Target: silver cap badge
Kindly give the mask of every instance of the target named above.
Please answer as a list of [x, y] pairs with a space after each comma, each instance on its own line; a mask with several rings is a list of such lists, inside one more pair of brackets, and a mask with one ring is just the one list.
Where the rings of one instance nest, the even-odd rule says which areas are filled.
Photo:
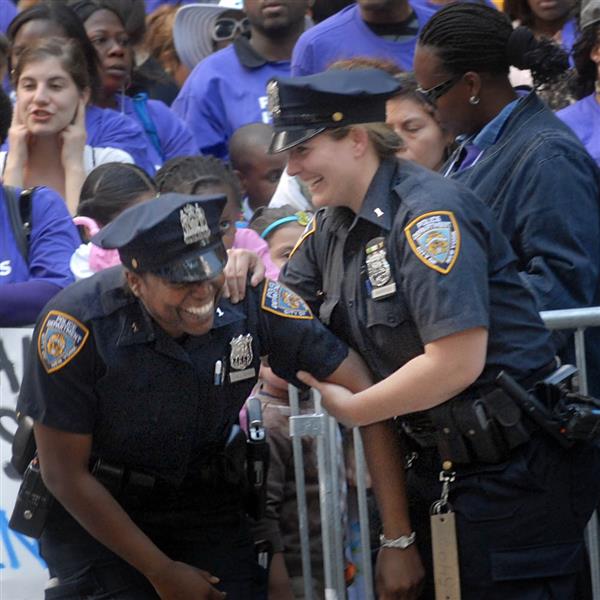
[[274, 116], [279, 116], [281, 112], [280, 100], [279, 95], [279, 89], [277, 81], [270, 81], [267, 86], [267, 95], [268, 109], [270, 113]]
[[208, 225], [204, 211], [198, 204], [186, 204], [180, 211], [180, 220], [183, 233], [183, 239], [185, 244], [190, 244], [198, 242], [204, 247], [209, 243], [211, 235], [210, 229]]

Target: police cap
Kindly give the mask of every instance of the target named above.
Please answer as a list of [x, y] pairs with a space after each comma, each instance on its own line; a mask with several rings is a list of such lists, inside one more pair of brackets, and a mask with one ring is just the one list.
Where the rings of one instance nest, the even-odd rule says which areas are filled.
[[387, 99], [398, 92], [401, 86], [399, 81], [391, 75], [379, 69], [372, 68], [350, 70], [332, 69], [318, 74], [300, 77], [280, 77], [272, 79], [267, 86], [268, 105], [273, 121], [274, 132], [269, 151], [275, 153], [290, 149], [329, 128], [337, 128], [352, 124], [386, 121], [385, 104]]
[[149, 272], [176, 283], [201, 281], [213, 278], [221, 273], [227, 260], [227, 255], [221, 239], [220, 218], [227, 199], [224, 195], [198, 196], [169, 193], [128, 208], [92, 238], [91, 242], [103, 248], [117, 249], [123, 264], [130, 270], [141, 273]]

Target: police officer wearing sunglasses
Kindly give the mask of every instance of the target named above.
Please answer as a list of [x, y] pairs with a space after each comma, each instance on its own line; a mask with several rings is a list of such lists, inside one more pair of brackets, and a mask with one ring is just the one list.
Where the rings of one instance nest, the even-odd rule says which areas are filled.
[[35, 330], [35, 351], [30, 354], [20, 400], [21, 412], [32, 417], [43, 479], [55, 499], [40, 539], [41, 552], [53, 578], [45, 594], [45, 599], [223, 599], [265, 599], [265, 572], [257, 565], [245, 515], [245, 436], [238, 427], [238, 414], [256, 381], [261, 356], [270, 355], [270, 366], [281, 376], [294, 382], [297, 369], [306, 369], [319, 377], [362, 388], [367, 381], [361, 361], [318, 322], [302, 299], [276, 282], [266, 281], [258, 288], [248, 288], [245, 302], [235, 307], [221, 297], [226, 257], [218, 225], [225, 198], [168, 194], [126, 210], [93, 239], [100, 247], [118, 249], [123, 264], [74, 285], [57, 296], [44, 310]]
[[[395, 156], [399, 142], [377, 122], [385, 120], [385, 100], [398, 90], [398, 81], [381, 71], [369, 70], [330, 71], [310, 76], [274, 80], [270, 85], [270, 104], [274, 121], [273, 151], [289, 151], [288, 174], [300, 177], [308, 186], [317, 212], [283, 270], [280, 280], [304, 297], [320, 320], [361, 354], [378, 382], [359, 394], [300, 375], [305, 382], [319, 388], [329, 411], [348, 425], [364, 425], [397, 417], [408, 461], [398, 457], [382, 440], [365, 439], [373, 487], [380, 503], [383, 524], [377, 574], [378, 598], [434, 598], [432, 552], [438, 557], [438, 597], [461, 597], [465, 600], [575, 599], [576, 574], [584, 557], [583, 530], [598, 497], [598, 486], [589, 479], [598, 464], [598, 449], [588, 446], [562, 447], [522, 411], [518, 402], [496, 385], [496, 377], [504, 370], [526, 390], [555, 370], [554, 345], [537, 312], [534, 297], [520, 280], [515, 256], [492, 213], [465, 187]], [[421, 596], [417, 546], [427, 574]], [[408, 499], [398, 480], [409, 463], [406, 480]], [[452, 84], [448, 81], [428, 92], [431, 97]], [[565, 559], [557, 566], [553, 552]], [[589, 486], [583, 498], [581, 480]]]

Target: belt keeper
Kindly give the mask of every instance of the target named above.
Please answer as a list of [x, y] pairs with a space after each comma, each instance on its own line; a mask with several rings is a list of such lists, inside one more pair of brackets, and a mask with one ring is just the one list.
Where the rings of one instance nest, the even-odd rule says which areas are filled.
[[382, 533], [379, 538], [381, 548], [388, 548], [405, 549], [415, 543], [416, 537], [416, 532], [413, 531], [410, 535], [406, 536], [401, 536], [395, 539], [390, 539], [386, 538]]

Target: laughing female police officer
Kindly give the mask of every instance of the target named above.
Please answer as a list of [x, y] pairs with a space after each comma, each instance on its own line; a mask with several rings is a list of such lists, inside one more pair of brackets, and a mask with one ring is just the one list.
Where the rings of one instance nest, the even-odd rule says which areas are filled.
[[35, 332], [37, 350], [29, 358], [20, 400], [23, 411], [35, 420], [34, 428], [43, 480], [56, 499], [40, 541], [42, 555], [47, 562], [55, 585], [46, 590], [46, 599], [214, 599], [223, 597], [245, 599], [264, 598], [264, 586], [243, 514], [244, 446], [235, 434], [239, 411], [255, 383], [261, 356], [270, 354], [270, 365], [281, 376], [292, 380], [298, 367], [311, 371], [316, 377], [364, 385], [362, 364], [314, 318], [303, 300], [277, 283], [266, 281], [259, 289], [249, 288], [244, 304], [234, 307], [220, 297], [226, 256], [219, 230], [219, 218], [226, 199], [168, 194], [126, 210], [93, 240], [104, 248], [117, 248], [125, 268], [117, 267], [80, 282], [59, 294], [43, 311]]
[[[417, 598], [418, 586], [399, 579], [401, 555], [413, 551], [415, 537], [425, 563], [431, 560], [429, 509], [436, 500], [442, 513], [449, 510], [439, 477], [449, 486], [449, 500], [455, 511], [456, 533], [445, 537], [458, 539], [458, 565], [449, 559], [449, 545], [438, 548], [446, 558], [442, 592], [452, 595], [452, 568], [460, 573], [463, 600], [574, 598], [574, 581], [583, 557], [583, 528], [598, 496], [593, 474], [598, 462], [593, 450], [568, 453], [519, 417], [519, 407], [493, 384], [502, 369], [527, 386], [554, 369], [554, 348], [536, 310], [533, 297], [520, 281], [513, 252], [487, 208], [465, 187], [396, 157], [397, 139], [379, 123], [385, 119], [385, 99], [398, 88], [396, 81], [384, 72], [372, 70], [332, 71], [312, 76], [274, 80], [269, 89], [275, 130], [272, 151], [289, 150], [288, 173], [307, 182], [315, 207], [320, 208], [282, 273], [281, 281], [303, 296], [323, 322], [363, 356], [379, 383], [359, 394], [303, 376], [304, 381], [321, 389], [329, 410], [344, 422], [363, 425], [400, 415], [418, 455], [408, 477], [410, 521], [399, 497], [394, 511], [389, 492], [390, 469], [371, 470], [375, 488], [383, 502], [383, 531], [378, 580], [380, 598]], [[588, 451], [587, 462], [576, 460]], [[430, 585], [424, 596], [433, 597]]]

